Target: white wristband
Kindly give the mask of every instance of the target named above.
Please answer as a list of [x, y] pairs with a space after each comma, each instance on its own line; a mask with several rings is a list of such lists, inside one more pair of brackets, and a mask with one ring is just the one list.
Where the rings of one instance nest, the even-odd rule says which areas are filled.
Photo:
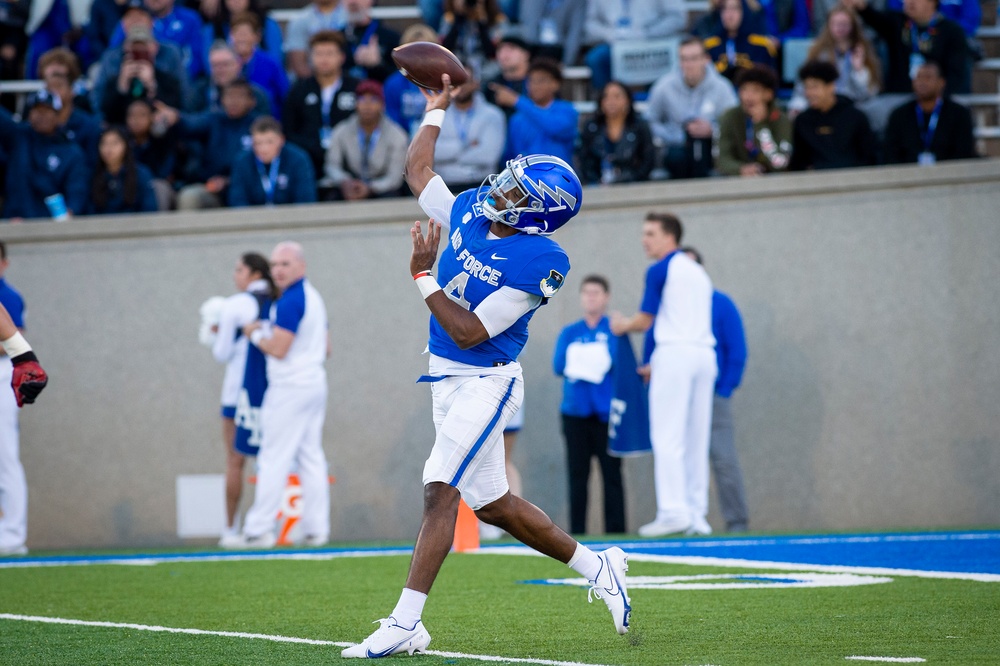
[[8, 356], [12, 358], [31, 351], [33, 349], [18, 330], [12, 337], [5, 340], [0, 341]]
[[425, 275], [416, 279], [415, 282], [419, 289], [423, 298], [426, 300], [429, 296], [441, 290], [441, 288], [434, 277], [430, 275]]
[[441, 128], [445, 115], [445, 110], [441, 109], [433, 109], [426, 112], [420, 127], [427, 126], [433, 126], [439, 128]]
[[251, 343], [259, 347], [260, 343], [264, 338], [264, 332], [260, 327], [252, 331], [249, 337]]

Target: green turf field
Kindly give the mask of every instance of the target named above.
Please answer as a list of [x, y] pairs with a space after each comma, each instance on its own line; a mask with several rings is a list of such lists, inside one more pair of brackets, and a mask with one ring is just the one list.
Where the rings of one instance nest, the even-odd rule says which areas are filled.
[[[602, 601], [588, 604], [585, 588], [519, 584], [528, 579], [575, 577], [567, 568], [544, 558], [508, 555], [452, 554], [447, 560], [423, 615], [432, 639], [430, 650], [452, 652], [382, 660], [388, 664], [471, 664], [526, 659], [611, 665], [724, 664], [849, 664], [848, 655], [918, 657], [937, 664], [1000, 664], [1000, 584], [894, 576], [891, 582], [853, 587], [714, 590], [632, 590], [632, 630], [625, 638], [617, 635]], [[376, 627], [370, 622], [388, 614], [396, 601], [410, 557], [397, 555], [314, 560], [175, 562], [150, 565], [102, 565], [0, 569], [0, 613], [6, 614], [312, 639], [345, 644], [360, 641]], [[283, 643], [261, 638], [163, 633], [132, 628], [80, 626], [0, 618], [0, 664], [322, 664], [340, 661], [338, 646]], [[629, 577], [732, 573], [733, 569], [631, 561]]]

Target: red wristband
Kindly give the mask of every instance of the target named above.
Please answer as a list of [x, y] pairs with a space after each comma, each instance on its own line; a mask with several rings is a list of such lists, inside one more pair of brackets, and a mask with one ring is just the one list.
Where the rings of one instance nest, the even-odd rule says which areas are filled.
[[431, 270], [425, 270], [417, 273], [413, 275], [413, 279], [416, 280], [422, 277], [427, 276], [429, 277], [433, 275], [432, 274]]

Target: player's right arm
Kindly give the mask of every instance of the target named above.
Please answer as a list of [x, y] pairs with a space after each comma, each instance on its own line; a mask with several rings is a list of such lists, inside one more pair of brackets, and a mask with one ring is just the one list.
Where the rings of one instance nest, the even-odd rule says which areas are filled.
[[440, 132], [441, 119], [451, 100], [454, 90], [449, 77], [446, 73], [442, 78], [443, 89], [439, 91], [421, 90], [427, 100], [424, 120], [410, 144], [407, 153], [404, 174], [408, 185], [415, 196], [419, 197], [428, 184], [436, 175], [433, 169], [435, 144]]

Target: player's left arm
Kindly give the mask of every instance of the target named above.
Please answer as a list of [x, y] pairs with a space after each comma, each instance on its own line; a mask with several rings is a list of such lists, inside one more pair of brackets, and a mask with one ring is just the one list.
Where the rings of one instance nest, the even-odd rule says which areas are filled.
[[40, 365], [31, 347], [25, 339], [4, 306], [0, 303], [0, 341], [6, 354], [10, 356], [13, 366], [11, 385], [14, 392], [18, 407], [32, 403], [46, 385], [48, 378], [46, 373]]
[[441, 326], [461, 349], [468, 349], [490, 338], [490, 334], [478, 316], [450, 299], [441, 288], [431, 274], [431, 270], [436, 262], [441, 235], [441, 223], [432, 220], [428, 222], [429, 227], [426, 238], [422, 233], [420, 221], [416, 221], [411, 229], [413, 248], [410, 263], [410, 270], [432, 314]]

